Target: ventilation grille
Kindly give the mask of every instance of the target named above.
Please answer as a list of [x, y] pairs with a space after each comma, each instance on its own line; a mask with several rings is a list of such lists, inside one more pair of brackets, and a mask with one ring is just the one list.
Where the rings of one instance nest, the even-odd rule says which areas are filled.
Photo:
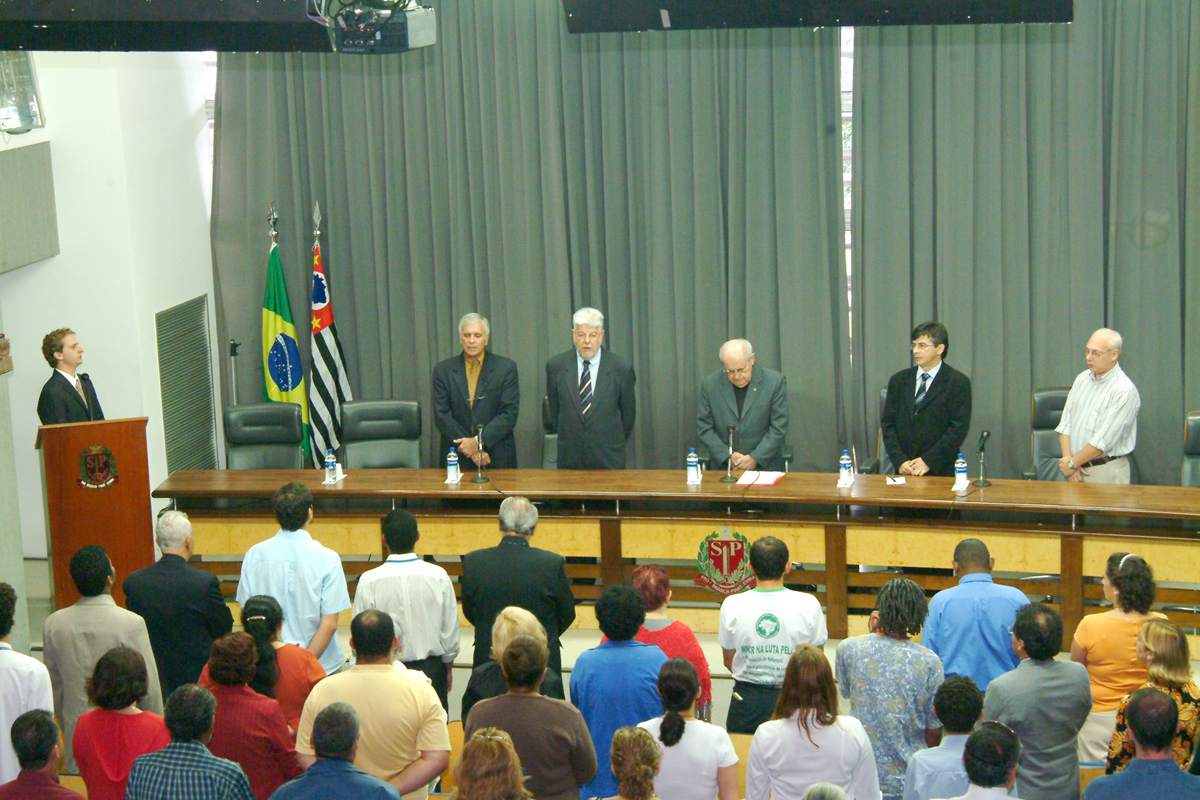
[[208, 306], [206, 294], [155, 314], [161, 393], [168, 475], [180, 469], [217, 469], [215, 415], [208, 329]]

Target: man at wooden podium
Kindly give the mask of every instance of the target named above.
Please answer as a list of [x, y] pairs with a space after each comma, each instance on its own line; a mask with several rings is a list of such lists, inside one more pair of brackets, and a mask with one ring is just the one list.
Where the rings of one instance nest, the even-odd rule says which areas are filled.
[[68, 328], [60, 328], [46, 335], [43, 340], [42, 347], [43, 356], [54, 371], [42, 389], [37, 408], [42, 425], [104, 420], [104, 416], [95, 391], [88, 375], [77, 371], [82, 362], [83, 351], [73, 331]]

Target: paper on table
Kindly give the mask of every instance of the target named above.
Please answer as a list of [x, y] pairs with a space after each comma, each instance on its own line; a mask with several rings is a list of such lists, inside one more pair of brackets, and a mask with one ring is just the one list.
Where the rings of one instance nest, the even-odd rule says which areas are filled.
[[906, 479], [901, 476], [888, 476], [886, 479], [886, 485], [902, 485], [906, 483]]
[[747, 471], [738, 479], [737, 484], [742, 485], [777, 485], [785, 474], [784, 472], [766, 471]]

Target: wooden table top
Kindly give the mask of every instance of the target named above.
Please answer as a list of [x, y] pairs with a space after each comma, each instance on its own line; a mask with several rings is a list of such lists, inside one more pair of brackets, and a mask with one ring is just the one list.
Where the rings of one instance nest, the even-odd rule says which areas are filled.
[[474, 484], [468, 472], [457, 485], [446, 485], [444, 470], [380, 469], [352, 470], [336, 485], [322, 485], [323, 470], [178, 470], [152, 492], [154, 498], [268, 498], [285, 482], [305, 483], [317, 498], [427, 498], [480, 500], [501, 491], [543, 500], [554, 499], [604, 501], [656, 500], [770, 504], [856, 505], [1028, 513], [1081, 514], [1164, 519], [1200, 519], [1200, 489], [1157, 486], [1091, 484], [994, 479], [992, 487], [971, 487], [963, 497], [951, 493], [952, 478], [909, 477], [903, 485], [887, 485], [885, 475], [858, 475], [850, 489], [838, 489], [836, 473], [788, 473], [776, 486], [743, 486], [718, 482], [720, 474], [706, 474], [701, 485], [687, 485], [684, 470], [643, 470], [584, 471], [528, 469], [490, 471], [491, 483]]

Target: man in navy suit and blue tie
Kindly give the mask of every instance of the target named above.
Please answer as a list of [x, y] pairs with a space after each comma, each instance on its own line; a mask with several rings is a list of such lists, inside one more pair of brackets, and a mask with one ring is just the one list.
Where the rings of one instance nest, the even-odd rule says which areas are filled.
[[604, 315], [596, 309], [585, 306], [574, 313], [572, 329], [574, 348], [550, 359], [546, 366], [547, 395], [550, 415], [557, 433], [557, 464], [562, 469], [623, 469], [625, 465], [625, 445], [632, 432], [636, 415], [634, 389], [636, 378], [632, 364], [602, 346], [604, 335]]
[[68, 328], [60, 328], [46, 335], [43, 340], [42, 347], [43, 356], [54, 371], [42, 389], [38, 404], [38, 415], [43, 425], [104, 420], [104, 415], [88, 374], [76, 372], [83, 361], [83, 350], [73, 331]]
[[925, 322], [912, 330], [912, 352], [915, 366], [898, 372], [889, 380], [885, 406], [881, 421], [883, 441], [889, 457], [900, 475], [921, 476], [925, 475], [952, 476], [954, 462], [970, 425], [972, 402], [970, 379], [944, 362], [949, 350], [948, 331], [940, 322]]

